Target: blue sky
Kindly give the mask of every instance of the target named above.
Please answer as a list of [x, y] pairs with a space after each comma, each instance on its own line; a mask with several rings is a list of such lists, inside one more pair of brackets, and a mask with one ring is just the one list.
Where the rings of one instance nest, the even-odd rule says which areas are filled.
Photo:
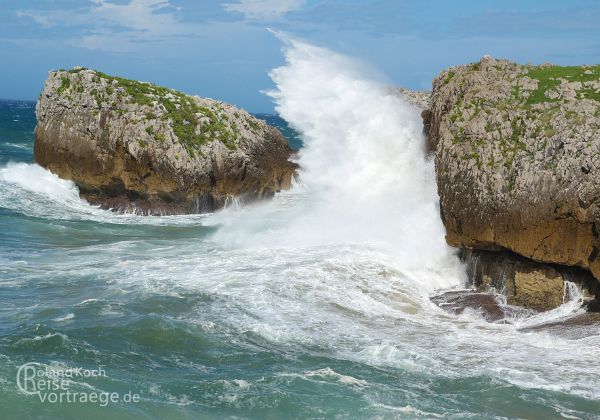
[[273, 86], [267, 74], [270, 69], [282, 64], [281, 43], [265, 28], [272, 28], [366, 61], [392, 84], [418, 89], [428, 89], [433, 77], [445, 67], [475, 61], [485, 54], [526, 63], [587, 64], [600, 63], [600, 2], [593, 0], [553, 1], [493, 0], [227, 0], [1, 0], [0, 16], [0, 98], [35, 99], [49, 70], [80, 65], [139, 80], [150, 81], [194, 94], [220, 99], [243, 107], [253, 112], [270, 112], [273, 108], [272, 101], [260, 92]]

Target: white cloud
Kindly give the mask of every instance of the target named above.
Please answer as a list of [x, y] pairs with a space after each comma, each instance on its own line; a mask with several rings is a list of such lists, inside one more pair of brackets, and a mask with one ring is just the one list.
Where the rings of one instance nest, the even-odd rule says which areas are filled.
[[298, 10], [304, 5], [305, 0], [238, 0], [238, 3], [224, 3], [223, 8], [228, 12], [238, 12], [243, 14], [246, 18], [260, 20], [269, 20], [278, 18], [291, 11]]
[[41, 26], [48, 28], [59, 26], [82, 26], [86, 28], [75, 38], [68, 40], [72, 44], [90, 49], [100, 49], [119, 52], [135, 51], [138, 44], [142, 42], [160, 42], [177, 37], [194, 36], [198, 34], [202, 28], [198, 25], [186, 24], [179, 21], [177, 14], [178, 8], [171, 5], [170, 0], [131, 0], [126, 3], [118, 3], [108, 0], [90, 0], [88, 7], [69, 10], [42, 10], [38, 9], [18, 10], [15, 15], [20, 18], [30, 18]]
[[117, 25], [132, 30], [154, 35], [167, 35], [171, 33], [180, 33], [178, 29], [180, 26], [171, 6], [169, 0], [132, 0], [128, 3], [124, 4], [113, 3], [105, 0], [92, 0], [94, 5], [89, 12], [90, 17], [94, 20], [101, 20], [110, 25]]
[[110, 26], [133, 31], [137, 31], [152, 34], [163, 34], [171, 32], [178, 34], [185, 30], [186, 25], [181, 24], [175, 14], [178, 9], [170, 4], [170, 0], [131, 0], [126, 4], [115, 3], [105, 0], [90, 0], [90, 7], [68, 10], [43, 10], [39, 9], [17, 10], [15, 15], [20, 18], [30, 18], [35, 22], [45, 27], [87, 25], [93, 28], [104, 28]]
[[54, 26], [53, 19], [46, 15], [30, 10], [17, 10], [16, 13], [17, 17], [22, 18], [31, 18], [35, 22], [40, 25], [48, 28]]
[[[246, 21], [208, 21], [200, 23], [183, 22], [181, 8], [172, 4], [171, 0], [89, 0], [85, 6], [69, 9], [29, 9], [16, 11], [16, 17], [23, 19], [30, 19], [44, 28], [71, 28], [72, 36], [62, 38], [71, 45], [88, 49], [109, 51], [121, 53], [138, 52], [142, 49], [154, 46], [180, 43], [186, 40], [198, 40], [205, 42], [216, 34], [247, 27]], [[237, 2], [222, 5], [226, 11], [243, 13], [246, 19], [260, 20], [277, 18], [292, 10], [296, 10], [304, 4], [305, 0], [237, 0]]]

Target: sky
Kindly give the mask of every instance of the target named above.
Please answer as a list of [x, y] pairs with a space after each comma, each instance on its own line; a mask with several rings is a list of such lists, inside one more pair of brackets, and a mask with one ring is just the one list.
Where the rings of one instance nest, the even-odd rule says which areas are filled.
[[379, 78], [392, 85], [422, 90], [430, 89], [432, 78], [447, 67], [476, 61], [485, 54], [525, 63], [600, 64], [600, 2], [596, 0], [460, 0], [77, 0], [0, 0], [0, 98], [34, 100], [39, 95], [48, 72], [53, 69], [82, 66], [133, 79], [152, 82], [186, 92], [229, 102], [253, 112], [273, 112], [273, 102], [262, 92], [274, 86], [268, 75], [269, 70], [283, 64], [282, 44], [268, 28], [359, 59]]

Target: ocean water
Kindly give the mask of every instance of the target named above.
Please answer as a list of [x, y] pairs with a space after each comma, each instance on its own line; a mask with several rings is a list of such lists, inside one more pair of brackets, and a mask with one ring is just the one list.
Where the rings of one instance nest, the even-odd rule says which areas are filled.
[[260, 113], [258, 114], [253, 114], [258, 118], [263, 120], [269, 124], [277, 128], [284, 136], [287, 140], [291, 148], [295, 151], [297, 151], [302, 148], [303, 142], [301, 136], [299, 132], [291, 128], [287, 122], [277, 115]]
[[[431, 303], [430, 296], [442, 290], [463, 287], [467, 279], [454, 251], [446, 246], [438, 211], [433, 162], [423, 154], [419, 112], [373, 81], [355, 62], [336, 53], [291, 40], [285, 46], [287, 64], [270, 72], [277, 88], [271, 92], [279, 116], [260, 116], [281, 127], [299, 153], [296, 158], [303, 168], [298, 184], [270, 201], [247, 207], [234, 207], [209, 215], [154, 217], [109, 213], [80, 201], [75, 185], [33, 164], [34, 103], [0, 101], [0, 407], [0, 419], [155, 419], [244, 418], [263, 419], [312, 418], [598, 418], [600, 411], [600, 336], [569, 339], [542, 331], [521, 332], [521, 326], [569, 317], [582, 310], [571, 300], [553, 312], [488, 323], [476, 311], [452, 316]], [[81, 395], [117, 393], [117, 401], [51, 401], [53, 391], [46, 390], [21, 367], [28, 363], [43, 380], [62, 374], [69, 391]], [[95, 377], [67, 373], [79, 368], [99, 373]]]

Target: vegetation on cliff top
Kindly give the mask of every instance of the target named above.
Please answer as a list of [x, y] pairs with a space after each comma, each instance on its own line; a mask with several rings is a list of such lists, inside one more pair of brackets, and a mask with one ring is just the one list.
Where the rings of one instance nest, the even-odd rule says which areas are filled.
[[[498, 142], [502, 160], [494, 159], [486, 163], [492, 167], [501, 164], [510, 170], [517, 155], [521, 153], [531, 159], [536, 151], [547, 148], [549, 139], [557, 134], [556, 119], [559, 114], [576, 126], [585, 126], [588, 122], [590, 115], [569, 111], [567, 104], [575, 100], [588, 99], [600, 102], [600, 65], [592, 66], [524, 66], [504, 61], [499, 61], [486, 68], [485, 77], [492, 87], [497, 83], [496, 92], [505, 92], [508, 81], [508, 94], [482, 95], [488, 87], [473, 86], [473, 83], [479, 83], [479, 77], [474, 75], [482, 69], [481, 62], [462, 67], [448, 70], [441, 81], [442, 87], [452, 83], [451, 89], [458, 89], [458, 93], [448, 114], [452, 143], [467, 145], [463, 159], [469, 160], [473, 159], [479, 168], [482, 164], [477, 152], [485, 143], [480, 136], [490, 136]], [[483, 115], [484, 133], [475, 133], [467, 127], [478, 127], [470, 122]], [[526, 77], [536, 81], [532, 86], [522, 79]], [[525, 138], [538, 139], [535, 143], [526, 144]], [[600, 115], [600, 103], [594, 116]]]
[[[600, 80], [600, 65], [592, 66], [559, 66], [553, 65], [551, 66], [545, 66], [533, 67], [528, 71], [527, 76], [538, 81], [538, 88], [530, 94], [526, 103], [529, 105], [545, 102], [551, 102], [559, 100], [549, 98], [546, 94], [547, 91], [554, 89], [560, 85], [562, 79], [571, 82], [588, 82]], [[585, 98], [600, 101], [600, 93], [590, 88], [577, 90], [579, 100]]]
[[[220, 115], [222, 110], [217, 107], [202, 106], [192, 97], [181, 92], [149, 83], [109, 75], [95, 70], [93, 82], [100, 83], [102, 78], [105, 82], [105, 87], [96, 89], [91, 92], [99, 106], [103, 100], [103, 94], [112, 95], [118, 87], [123, 90], [117, 92], [118, 98], [128, 100], [141, 106], [152, 107], [158, 104], [162, 107], [163, 112], [160, 118], [171, 126], [173, 133], [192, 155], [206, 142], [217, 139], [230, 149], [235, 149], [237, 146], [236, 142], [240, 133], [234, 121], [230, 123], [225, 115]], [[72, 86], [69, 77], [62, 76], [62, 83], [57, 92], [60, 96]], [[258, 124], [250, 119], [246, 121], [255, 132], [259, 129]], [[72, 75], [87, 69], [79, 67], [68, 71]], [[148, 110], [144, 115], [156, 118], [156, 114], [152, 110]], [[156, 134], [155, 138], [160, 137], [164, 142], [164, 135]]]

